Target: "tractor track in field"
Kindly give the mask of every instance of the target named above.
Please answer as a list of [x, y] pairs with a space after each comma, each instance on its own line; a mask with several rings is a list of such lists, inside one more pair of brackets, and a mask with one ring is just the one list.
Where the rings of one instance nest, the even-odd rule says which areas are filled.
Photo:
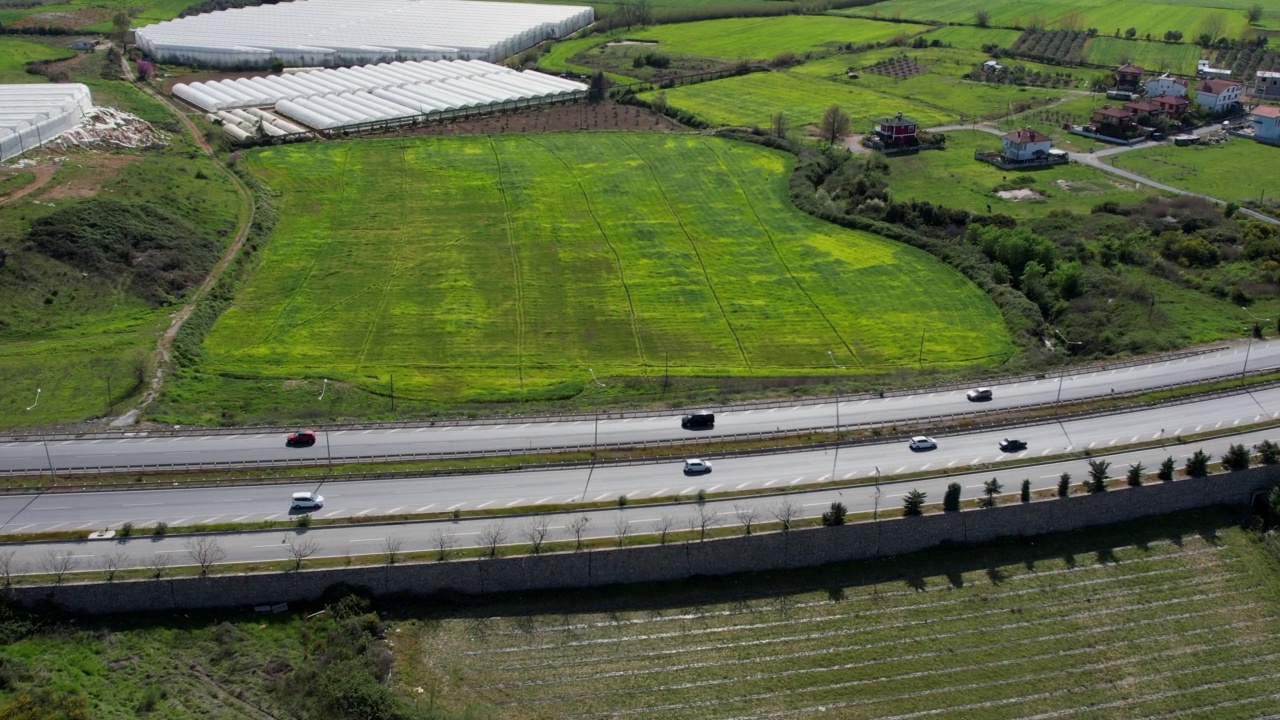
[[391, 253], [392, 267], [381, 287], [378, 303], [363, 339], [355, 366], [355, 372], [359, 372], [363, 366], [374, 339], [377, 327], [385, 311], [393, 281], [400, 275], [399, 260], [402, 255], [400, 249], [403, 244], [407, 215], [406, 206], [408, 199], [407, 180], [408, 168], [403, 145], [399, 145], [401, 186], [400, 191], [401, 199], [399, 204], [401, 215], [397, 233], [397, 244]]
[[642, 155], [624, 138], [623, 142], [642, 163], [648, 171], [664, 201], [670, 214], [680, 228], [696, 257], [705, 279], [720, 312], [733, 338], [748, 373], [754, 371], [736, 330], [728, 317], [718, 292], [711, 280], [711, 276], [698, 248], [679, 215], [675, 211], [665, 190], [662, 186], [656, 173], [649, 161]]
[[819, 305], [800, 281], [794, 274], [782, 254], [773, 235], [761, 218], [741, 183], [739, 176], [731, 170], [720, 154], [709, 144], [703, 139], [703, 144], [716, 158], [718, 163], [733, 180], [757, 224], [767, 237], [775, 255], [791, 280], [829, 327], [835, 336], [857, 362], [865, 368], [865, 364], [850, 343], [843, 337], [827, 314]]
[[523, 307], [523, 285], [514, 232], [512, 226], [512, 217], [513, 213], [503, 180], [501, 158], [492, 135], [488, 136], [489, 144], [494, 156], [498, 191], [502, 197], [507, 236], [511, 257], [515, 287], [515, 303], [517, 330], [516, 346], [518, 375], [522, 394], [526, 391], [523, 373], [525, 325]]

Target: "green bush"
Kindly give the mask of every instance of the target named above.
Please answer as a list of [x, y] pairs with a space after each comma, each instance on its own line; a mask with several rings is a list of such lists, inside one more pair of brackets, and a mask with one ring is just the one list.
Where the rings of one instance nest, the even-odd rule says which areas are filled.
[[914, 489], [907, 493], [904, 498], [903, 511], [904, 516], [919, 516], [923, 514], [923, 509], [927, 496], [924, 492]]
[[847, 513], [847, 509], [844, 504], [838, 501], [832, 502], [828, 511], [824, 512], [821, 519], [824, 526], [842, 526], [845, 522], [845, 517]]
[[134, 528], [133, 522], [125, 522], [120, 528], [118, 534], [121, 537], [127, 537], [131, 536]]
[[1027, 503], [1031, 501], [1031, 481], [1025, 478], [1022, 482], [1020, 492], [1020, 502]]
[[1163, 481], [1172, 481], [1174, 476], [1175, 468], [1175, 462], [1174, 457], [1170, 456], [1161, 462], [1160, 468], [1157, 472], [1157, 478]]
[[1141, 462], [1130, 466], [1127, 472], [1127, 480], [1130, 487], [1142, 486], [1142, 477], [1145, 472], [1145, 468]]
[[960, 509], [960, 502], [962, 491], [961, 484], [953, 482], [948, 485], [944, 497], [943, 506], [944, 512], [958, 512]]
[[1232, 471], [1239, 471], [1247, 469], [1249, 466], [1251, 455], [1248, 449], [1242, 444], [1237, 443], [1230, 445], [1228, 451], [1222, 457], [1222, 462], [1223, 466]]
[[163, 536], [167, 534], [168, 523], [159, 520], [153, 528], [152, 532], [153, 536]]
[[1188, 477], [1193, 478], [1203, 478], [1208, 476], [1210, 457], [1202, 450], [1197, 450], [1186, 462], [1185, 467]]
[[1263, 441], [1254, 447], [1258, 451], [1259, 457], [1259, 463], [1267, 465], [1280, 463], [1280, 445], [1268, 439]]
[[1060, 475], [1057, 489], [1058, 491], [1058, 497], [1065, 498], [1069, 496], [1070, 491], [1071, 473], [1065, 472]]

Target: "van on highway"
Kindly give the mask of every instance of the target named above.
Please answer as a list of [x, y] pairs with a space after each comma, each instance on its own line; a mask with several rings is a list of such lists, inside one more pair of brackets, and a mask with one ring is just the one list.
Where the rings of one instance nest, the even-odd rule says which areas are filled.
[[294, 509], [316, 509], [322, 507], [324, 502], [323, 496], [313, 492], [295, 492], [292, 496], [292, 503], [291, 507]]
[[706, 429], [713, 428], [715, 423], [715, 416], [713, 412], [705, 411], [699, 411], [683, 416], [681, 420], [681, 427], [685, 429]]

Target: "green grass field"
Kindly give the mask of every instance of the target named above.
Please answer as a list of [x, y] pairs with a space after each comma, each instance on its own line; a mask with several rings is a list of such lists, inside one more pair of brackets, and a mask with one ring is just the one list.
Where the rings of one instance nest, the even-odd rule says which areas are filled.
[[657, 50], [730, 59], [769, 59], [782, 52], [789, 51], [799, 55], [805, 52], [828, 50], [847, 43], [860, 44], [885, 41], [898, 36], [909, 36], [927, 30], [927, 26], [826, 16], [781, 16], [777, 17], [737, 18], [656, 26], [643, 30], [625, 33], [628, 38], [657, 41]]
[[562, 593], [469, 614], [405, 623], [396, 646], [407, 684], [445, 689], [437, 699], [444, 707], [493, 706], [500, 716], [519, 719], [623, 717], [702, 718], [773, 717], [909, 718], [1032, 718], [1065, 716], [1136, 717], [1256, 718], [1275, 708], [1276, 647], [1257, 640], [1280, 633], [1276, 590], [1280, 585], [1275, 559], [1230, 522], [1189, 525], [1185, 515], [1126, 528], [961, 550], [940, 550], [879, 562], [830, 566], [819, 571], [671, 586], [609, 600], [594, 593], [574, 601]]
[[929, 31], [925, 36], [930, 41], [936, 39], [944, 43], [963, 49], [978, 50], [984, 45], [993, 43], [1003, 48], [1009, 47], [1021, 33], [1014, 30], [956, 25], [939, 27]]
[[394, 373], [397, 395], [449, 401], [522, 398], [581, 385], [590, 367], [600, 377], [674, 374], [766, 376], [821, 373], [831, 366], [830, 349], [840, 362], [872, 373], [916, 362], [918, 328], [927, 332], [925, 364], [994, 363], [1012, 351], [997, 309], [977, 288], [924, 253], [876, 237], [832, 227], [794, 210], [786, 195], [790, 156], [744, 144], [702, 137], [636, 134], [555, 135], [356, 142], [274, 148], [251, 154], [253, 170], [283, 193], [279, 224], [254, 276], [204, 342], [204, 373], [243, 378], [328, 378], [383, 390]]
[[[974, 150], [1000, 150], [1001, 142], [999, 136], [979, 131], [948, 131], [947, 149], [887, 159], [891, 169], [889, 188], [892, 197], [898, 200], [916, 199], [984, 214], [988, 205], [995, 211], [1018, 218], [1042, 217], [1055, 209], [1087, 214], [1092, 206], [1107, 201], [1134, 203], [1152, 192], [1147, 190], [1135, 191], [1132, 182], [1121, 185], [1103, 172], [1075, 164], [1056, 166], [1022, 173], [1007, 171], [973, 159]], [[1005, 180], [1019, 175], [1035, 178], [1029, 188], [1042, 195], [1042, 200], [1013, 200], [1000, 197], [993, 191]]]
[[132, 27], [139, 27], [174, 18], [184, 9], [194, 4], [194, 0], [71, 0], [61, 3], [48, 3], [26, 8], [16, 8], [0, 10], [0, 22], [7, 24], [32, 16], [35, 24], [65, 25], [69, 16], [81, 19], [68, 26], [89, 32], [106, 33], [112, 30], [111, 18], [118, 10], [131, 11]]
[[[1168, 30], [1181, 30], [1189, 39], [1197, 35], [1207, 24], [1220, 24], [1226, 37], [1237, 39], [1248, 24], [1244, 11], [1251, 3], [1240, 4], [1238, 0], [1194, 2], [1137, 0], [1124, 4], [1103, 0], [1039, 0], [1032, 4], [1020, 0], [889, 0], [877, 4], [836, 11], [837, 14], [973, 24], [979, 9], [987, 10], [991, 26], [1024, 27], [1037, 23], [1048, 28], [1068, 26], [1084, 29], [1095, 26], [1104, 36], [1135, 26], [1140, 37], [1148, 33], [1159, 38]], [[1280, 22], [1280, 12], [1272, 7], [1265, 15], [1261, 27], [1271, 27]]]
[[1169, 145], [1116, 154], [1107, 158], [1111, 164], [1178, 188], [1200, 192], [1220, 199], [1241, 202], [1261, 199], [1272, 203], [1280, 193], [1273, 174], [1249, 170], [1253, 168], [1269, 167], [1280, 160], [1280, 148], [1269, 146], [1246, 139], [1233, 137], [1225, 144], [1181, 148]]
[[1095, 37], [1087, 43], [1085, 53], [1085, 62], [1102, 65], [1120, 65], [1128, 62], [1144, 68], [1149, 72], [1164, 71], [1187, 75], [1194, 74], [1197, 62], [1201, 57], [1201, 51], [1198, 46], [1184, 43], [1172, 44], [1157, 42], [1133, 41], [1111, 37]]
[[45, 77], [28, 74], [24, 71], [27, 63], [39, 60], [50, 60], [65, 57], [74, 54], [71, 50], [36, 41], [13, 37], [0, 37], [0, 84], [46, 82]]

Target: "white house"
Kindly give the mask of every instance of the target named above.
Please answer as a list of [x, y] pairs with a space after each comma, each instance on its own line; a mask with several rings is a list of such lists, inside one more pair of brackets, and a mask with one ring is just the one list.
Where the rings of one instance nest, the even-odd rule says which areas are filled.
[[1256, 140], [1276, 144], [1280, 144], [1280, 107], [1263, 105], [1254, 109], [1251, 114], [1251, 122]]
[[1255, 99], [1269, 99], [1271, 100], [1280, 99], [1280, 71], [1268, 70], [1260, 70], [1256, 72], [1255, 87], [1252, 92]]
[[1187, 97], [1187, 80], [1166, 73], [1159, 76], [1151, 78], [1145, 81], [1146, 95], [1149, 98], [1160, 96]]
[[1047, 156], [1050, 150], [1051, 144], [1050, 138], [1029, 127], [1006, 134], [1002, 138], [1002, 156], [1006, 159], [1012, 161], [1027, 161]]
[[1196, 102], [1213, 113], [1226, 111], [1239, 104], [1242, 84], [1234, 81], [1218, 79], [1209, 79], [1201, 81], [1195, 88], [1196, 94]]

